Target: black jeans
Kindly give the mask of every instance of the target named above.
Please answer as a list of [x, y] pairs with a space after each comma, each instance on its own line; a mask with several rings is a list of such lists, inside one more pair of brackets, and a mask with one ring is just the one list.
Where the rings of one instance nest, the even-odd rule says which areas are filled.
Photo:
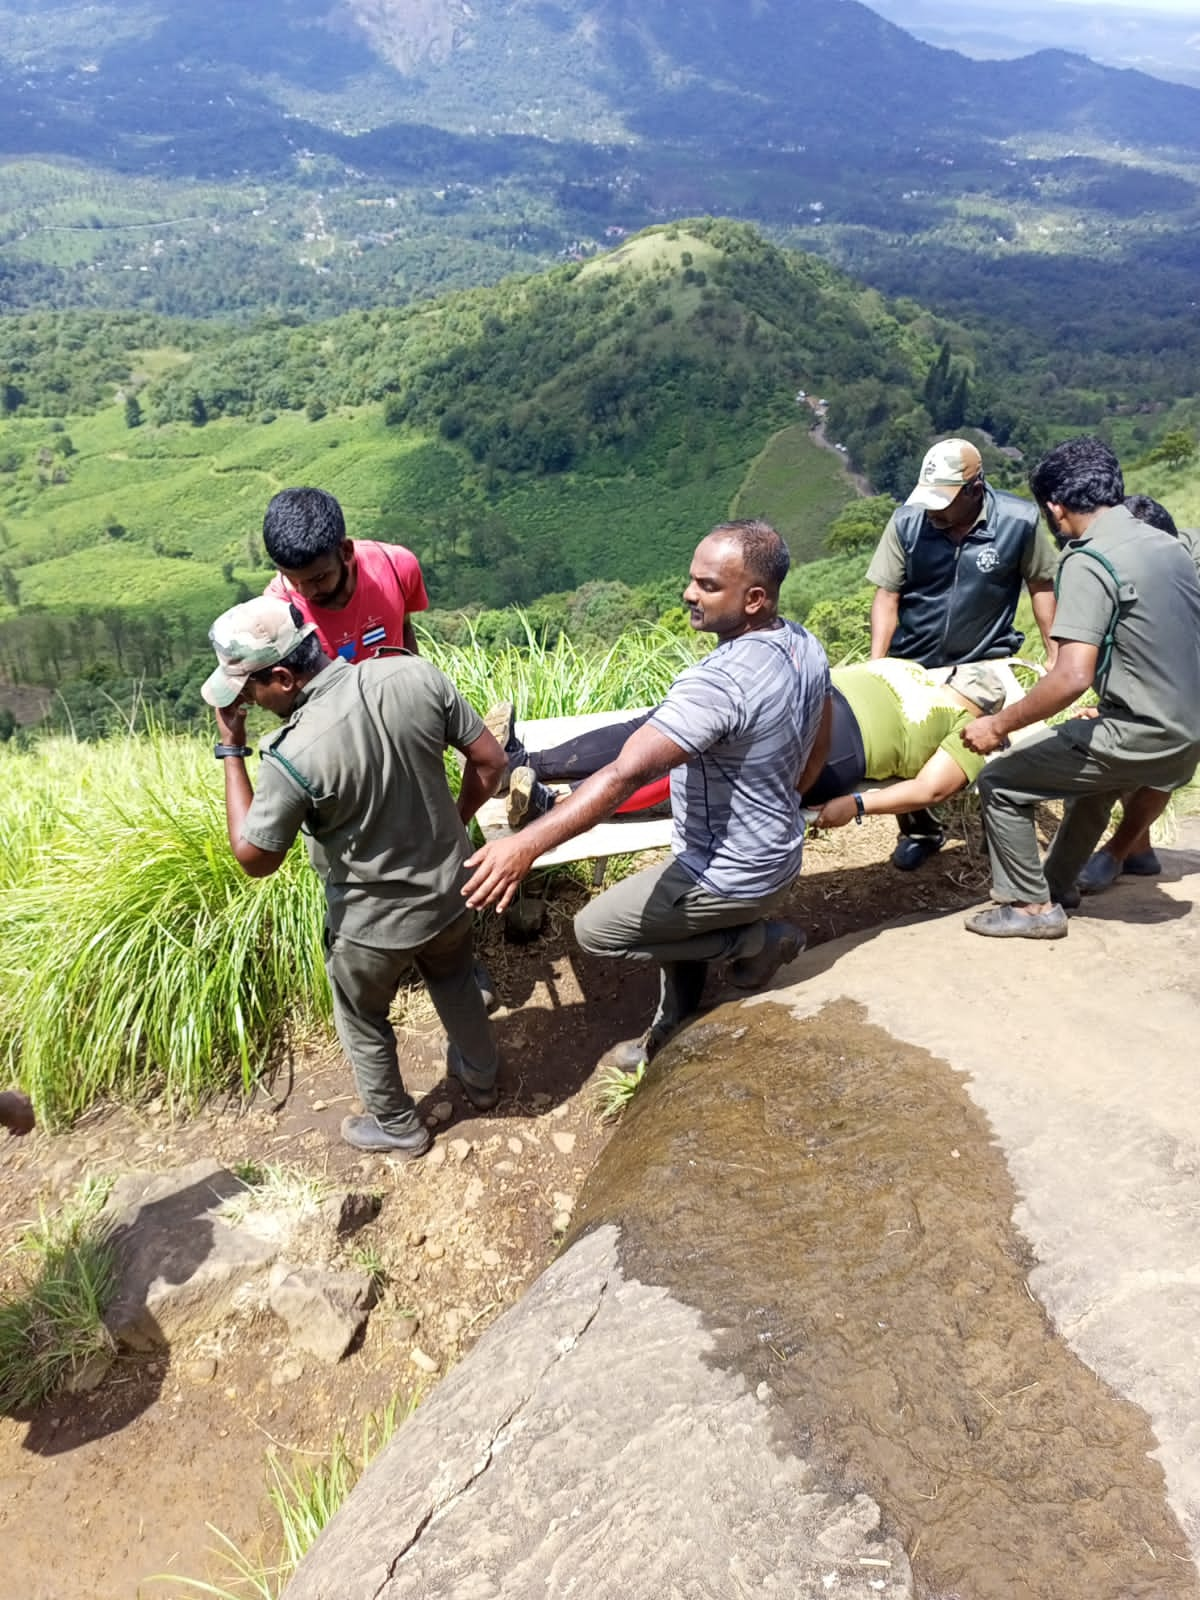
[[848, 703], [836, 687], [832, 692], [832, 720], [830, 746], [826, 761], [813, 784], [803, 797], [805, 807], [818, 806], [832, 799], [855, 791], [865, 778], [865, 751], [859, 727]]
[[562, 781], [577, 783], [598, 771], [616, 759], [629, 736], [648, 721], [652, 713], [648, 712], [596, 728], [546, 750], [528, 752], [528, 763], [540, 780], [549, 782]]

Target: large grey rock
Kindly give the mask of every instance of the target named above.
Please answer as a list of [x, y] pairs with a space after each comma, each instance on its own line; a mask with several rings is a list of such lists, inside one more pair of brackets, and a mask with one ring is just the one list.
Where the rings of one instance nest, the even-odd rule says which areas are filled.
[[1163, 849], [1163, 877], [1122, 881], [1104, 895], [1085, 898], [1062, 944], [990, 940], [967, 934], [957, 917], [902, 923], [817, 947], [787, 969], [791, 984], [768, 998], [787, 1004], [797, 1019], [812, 1017], [832, 1001], [852, 1000], [895, 1039], [925, 1048], [966, 1075], [965, 1091], [988, 1116], [1021, 1196], [1013, 1217], [1038, 1259], [1028, 1280], [1066, 1342], [1113, 1390], [1145, 1409], [1154, 1430], [1171, 1505], [1200, 1564], [1200, 1121], [1195, 1081], [1200, 1010], [1200, 819], [1185, 819], [1177, 849]]
[[970, 1595], [973, 1600], [1052, 1594], [1056, 1600], [1198, 1599], [1200, 1436], [1194, 1393], [1200, 1358], [1200, 1101], [1191, 1090], [1200, 1013], [1200, 856], [1174, 853], [1160, 882], [1123, 885], [1074, 919], [1060, 946], [973, 939], [956, 916], [905, 921], [811, 951], [787, 970], [792, 986], [712, 1013], [662, 1053], [578, 1201], [579, 1238], [441, 1384], [369, 1472], [296, 1574], [288, 1600], [648, 1600], [666, 1597]]
[[898, 1542], [879, 1536], [879, 1509], [864, 1495], [829, 1493], [803, 1458], [776, 1443], [771, 1412], [740, 1376], [713, 1365], [716, 1343], [698, 1313], [661, 1290], [624, 1277], [617, 1262], [617, 1229], [606, 1226], [575, 1244], [489, 1332], [421, 1407], [364, 1477], [289, 1585], [288, 1600], [501, 1600], [569, 1594], [588, 1600], [660, 1600], [663, 1596], [836, 1595], [845, 1600], [896, 1600], [911, 1593], [908, 1563]]
[[290, 1344], [331, 1366], [341, 1360], [365, 1323], [375, 1295], [372, 1280], [365, 1272], [337, 1271], [319, 1267], [289, 1267], [279, 1262], [271, 1273], [269, 1308], [288, 1325]]
[[218, 1325], [258, 1280], [263, 1280], [278, 1251], [278, 1243], [241, 1228], [231, 1227], [215, 1214], [222, 1201], [243, 1193], [246, 1187], [236, 1175], [213, 1160], [201, 1160], [163, 1175], [133, 1174], [117, 1180], [101, 1219], [110, 1230], [116, 1253], [118, 1289], [104, 1320], [117, 1343], [142, 1351], [170, 1345]]

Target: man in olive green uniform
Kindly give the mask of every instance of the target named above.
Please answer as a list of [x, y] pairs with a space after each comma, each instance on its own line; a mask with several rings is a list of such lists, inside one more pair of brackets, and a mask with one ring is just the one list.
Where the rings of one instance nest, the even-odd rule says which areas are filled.
[[[1031, 488], [1052, 532], [1063, 547], [1054, 630], [1058, 653], [1052, 670], [1017, 705], [968, 725], [961, 736], [969, 748], [984, 754], [1001, 748], [1008, 733], [1065, 709], [1091, 685], [1100, 699], [1096, 717], [1070, 719], [988, 764], [978, 782], [992, 867], [994, 907], [967, 918], [969, 930], [992, 937], [1060, 938], [1067, 934], [1065, 907], [1077, 903], [1075, 883], [1120, 794], [1142, 787], [1169, 792], [1189, 782], [1200, 757], [1200, 583], [1194, 563], [1179, 540], [1140, 521], [1124, 506], [1124, 487], [1118, 459], [1101, 440], [1087, 437], [1067, 441], [1045, 456], [1031, 474]], [[1039, 861], [1033, 808], [1048, 798], [1067, 800], [1066, 812], [1044, 866]]]
[[[402, 1082], [389, 1008], [402, 978], [415, 967], [449, 1036], [448, 1066], [472, 1104], [484, 1110], [496, 1103], [497, 1050], [473, 971], [472, 917], [462, 900], [463, 863], [471, 851], [465, 825], [498, 787], [507, 764], [500, 746], [448, 679], [427, 661], [407, 654], [352, 664], [327, 657], [314, 625], [284, 599], [264, 596], [224, 612], [209, 633], [220, 663], [201, 691], [216, 713], [231, 849], [248, 876], [265, 877], [277, 870], [298, 833], [303, 831], [312, 865], [324, 882], [327, 906], [326, 959], [338, 1036], [351, 1062], [366, 1115], [344, 1118], [341, 1136], [355, 1148], [405, 1158], [422, 1154], [431, 1141]], [[284, 727], [264, 742], [256, 793], [246, 772], [245, 717], [247, 704], [256, 704], [284, 719]], [[442, 756], [449, 745], [466, 757], [457, 807], [447, 784]]]

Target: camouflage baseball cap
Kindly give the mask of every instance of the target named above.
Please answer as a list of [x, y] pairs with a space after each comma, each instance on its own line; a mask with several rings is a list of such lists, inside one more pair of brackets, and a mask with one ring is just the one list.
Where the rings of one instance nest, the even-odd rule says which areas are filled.
[[299, 613], [286, 600], [264, 595], [226, 610], [212, 625], [209, 635], [220, 664], [201, 687], [202, 698], [210, 705], [221, 708], [231, 705], [242, 691], [249, 675], [280, 663], [305, 639], [315, 631], [315, 623], [304, 623]]
[[984, 715], [993, 715], [1004, 706], [1007, 696], [1006, 686], [1000, 674], [985, 663], [973, 662], [955, 665], [946, 682], [954, 691], [978, 707]]
[[937, 443], [928, 450], [923, 459], [918, 484], [905, 503], [935, 510], [943, 510], [952, 502], [963, 486], [978, 476], [982, 470], [982, 458], [977, 448], [966, 439], [952, 438]]

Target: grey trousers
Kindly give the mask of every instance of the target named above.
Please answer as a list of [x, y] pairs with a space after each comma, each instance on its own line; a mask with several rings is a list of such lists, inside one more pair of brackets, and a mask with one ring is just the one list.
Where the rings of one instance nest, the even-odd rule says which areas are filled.
[[[1070, 890], [1105, 829], [1113, 806], [1122, 793], [1143, 785], [1172, 791], [1187, 781], [1196, 757], [1172, 757], [1160, 763], [1142, 758], [1123, 759], [1069, 742], [1058, 729], [1051, 729], [987, 763], [978, 781], [992, 872], [992, 898], [1001, 903], [1044, 903], [1057, 893]], [[1064, 818], [1043, 864], [1039, 859], [1034, 818], [1035, 805], [1054, 798], [1067, 801]]]
[[474, 972], [472, 914], [468, 910], [423, 945], [406, 950], [378, 949], [326, 933], [326, 968], [332, 988], [335, 1028], [351, 1065], [359, 1095], [368, 1113], [393, 1132], [412, 1127], [414, 1101], [404, 1088], [389, 1011], [401, 982], [414, 968], [425, 983], [438, 1016], [449, 1037], [451, 1057], [457, 1052], [456, 1070], [480, 1089], [494, 1084], [498, 1065], [498, 1052]]
[[614, 885], [583, 908], [575, 917], [574, 928], [579, 945], [590, 955], [656, 961], [661, 967], [660, 1001], [651, 1028], [665, 1035], [698, 1009], [708, 961], [748, 958], [761, 953], [765, 940], [765, 921], [783, 904], [789, 886], [757, 899], [733, 899], [715, 895], [701, 886], [674, 860], [642, 871]]

